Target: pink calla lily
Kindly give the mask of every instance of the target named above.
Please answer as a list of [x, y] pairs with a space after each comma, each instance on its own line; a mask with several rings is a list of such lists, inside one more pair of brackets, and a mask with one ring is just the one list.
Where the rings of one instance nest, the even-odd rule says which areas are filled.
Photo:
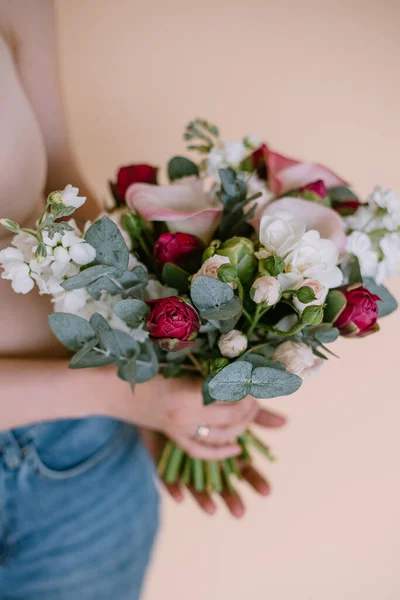
[[135, 210], [145, 219], [149, 221], [163, 221], [167, 224], [169, 231], [173, 233], [178, 232], [186, 233], [197, 236], [206, 244], [210, 241], [221, 219], [223, 208], [220, 202], [204, 191], [202, 181], [195, 180], [164, 186], [157, 186], [149, 184], [134, 184], [129, 187], [126, 193], [126, 202], [129, 207]]
[[321, 180], [327, 189], [338, 186], [346, 185], [346, 182], [332, 171], [323, 165], [311, 162], [302, 162], [284, 156], [272, 151], [265, 144], [253, 154], [256, 164], [263, 160], [267, 168], [267, 176], [269, 188], [276, 196], [280, 196], [290, 191], [304, 187], [313, 182]]
[[297, 198], [289, 197], [284, 197], [269, 204], [263, 213], [270, 216], [281, 211], [287, 211], [291, 213], [294, 218], [305, 223], [307, 230], [315, 230], [319, 231], [321, 238], [330, 240], [337, 246], [340, 256], [345, 252], [346, 242], [346, 236], [342, 219], [334, 210], [317, 203]]

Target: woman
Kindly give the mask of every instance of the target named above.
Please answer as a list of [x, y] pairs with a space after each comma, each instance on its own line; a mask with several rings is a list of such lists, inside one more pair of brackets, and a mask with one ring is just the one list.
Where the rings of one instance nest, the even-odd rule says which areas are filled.
[[[284, 419], [260, 409], [255, 400], [249, 398], [236, 405], [202, 407], [199, 382], [156, 379], [138, 387], [133, 397], [128, 386], [117, 379], [113, 370], [68, 371], [66, 355], [54, 338], [47, 324], [47, 316], [53, 309], [46, 298], [35, 294], [15, 295], [8, 283], [0, 280], [0, 387], [0, 596], [1, 600], [110, 599], [126, 600], [138, 598], [157, 527], [157, 495], [153, 480], [154, 466], [140, 441], [137, 426], [166, 433], [194, 457], [217, 460], [240, 453], [233, 441], [253, 420], [266, 427], [283, 425]], [[73, 182], [89, 200], [79, 213], [82, 220], [96, 218], [99, 208], [77, 169], [70, 152], [57, 82], [52, 0], [0, 0], [0, 216], [6, 216], [26, 226], [32, 226], [40, 212], [46, 194]], [[250, 466], [244, 466], [245, 479], [262, 494], [268, 493], [267, 483]], [[224, 498], [232, 513], [240, 517], [244, 509], [241, 499], [224, 492]], [[205, 512], [213, 513], [216, 507], [206, 494], [193, 494]], [[0, 231], [0, 250], [11, 243], [6, 231]], [[171, 487], [170, 492], [179, 502], [184, 497], [179, 487]], [[199, 426], [205, 424], [208, 437], [195, 437]]]

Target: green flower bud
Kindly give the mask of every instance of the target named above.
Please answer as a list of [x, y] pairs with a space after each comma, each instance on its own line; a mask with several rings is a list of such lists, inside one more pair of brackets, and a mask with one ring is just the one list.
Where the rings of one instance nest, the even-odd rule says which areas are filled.
[[236, 269], [233, 265], [226, 263], [228, 264], [223, 264], [219, 267], [218, 272], [218, 279], [223, 282], [226, 283], [230, 283], [234, 282], [238, 279], [238, 275]]
[[9, 219], [0, 219], [0, 224], [5, 228], [13, 233], [18, 233], [20, 230], [19, 226], [16, 222]]
[[140, 215], [132, 213], [124, 213], [121, 218], [121, 223], [123, 227], [131, 237], [132, 236], [134, 239], [140, 236], [142, 232], [144, 227], [144, 223], [142, 218]]
[[229, 361], [225, 358], [215, 358], [210, 364], [210, 371], [213, 376], [217, 375], [222, 369], [229, 365]]
[[277, 256], [271, 256], [264, 259], [259, 260], [258, 267], [259, 265], [259, 271], [263, 274], [267, 275], [271, 275], [275, 277], [284, 271], [285, 265], [284, 261], [281, 257]]
[[222, 242], [220, 240], [216, 239], [210, 242], [210, 246], [215, 248], [217, 249], [221, 246]]
[[323, 318], [324, 311], [322, 306], [309, 306], [304, 309], [301, 316], [301, 320], [302, 324], [307, 325], [318, 325], [322, 322]]
[[47, 257], [47, 249], [45, 244], [41, 243], [40, 243], [37, 248], [35, 253], [35, 257], [38, 263], [42, 264], [46, 261]]
[[306, 286], [302, 286], [297, 292], [297, 297], [300, 302], [304, 304], [308, 304], [313, 301], [316, 300], [316, 296], [314, 290], [310, 287]]
[[244, 285], [248, 284], [253, 280], [257, 265], [257, 261], [254, 255], [254, 246], [250, 239], [242, 237], [233, 237], [225, 242], [218, 248], [217, 252], [219, 255], [228, 257], [232, 265], [236, 268], [238, 277]]
[[207, 247], [202, 256], [202, 263], [203, 263], [208, 259], [214, 256], [216, 252], [216, 250], [214, 246], [211, 246]]
[[55, 204], [57, 205], [62, 204], [62, 193], [59, 191], [54, 191], [50, 193], [48, 197], [48, 202], [51, 204]]

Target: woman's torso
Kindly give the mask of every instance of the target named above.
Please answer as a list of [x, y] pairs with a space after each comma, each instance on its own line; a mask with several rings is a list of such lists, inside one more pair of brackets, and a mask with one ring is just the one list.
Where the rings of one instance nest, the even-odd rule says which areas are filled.
[[[7, 217], [26, 227], [33, 226], [44, 202], [44, 193], [47, 171], [47, 159], [44, 141], [38, 122], [21, 83], [12, 52], [0, 29], [0, 217]], [[52, 311], [48, 296], [40, 296], [35, 290], [26, 295], [17, 294], [12, 290], [10, 282], [0, 279], [0, 328], [1, 334], [0, 355], [13, 356], [54, 356], [54, 352], [61, 352], [48, 327], [47, 316]], [[6, 230], [0, 229], [0, 249], [10, 245], [12, 237]]]

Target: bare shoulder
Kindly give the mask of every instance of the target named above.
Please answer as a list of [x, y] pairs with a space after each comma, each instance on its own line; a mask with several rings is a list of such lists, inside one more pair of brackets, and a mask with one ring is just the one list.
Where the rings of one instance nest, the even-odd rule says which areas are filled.
[[6, 41], [15, 54], [18, 46], [26, 36], [32, 37], [37, 34], [40, 35], [41, 31], [46, 30], [52, 25], [54, 13], [54, 0], [0, 0], [0, 34]]

